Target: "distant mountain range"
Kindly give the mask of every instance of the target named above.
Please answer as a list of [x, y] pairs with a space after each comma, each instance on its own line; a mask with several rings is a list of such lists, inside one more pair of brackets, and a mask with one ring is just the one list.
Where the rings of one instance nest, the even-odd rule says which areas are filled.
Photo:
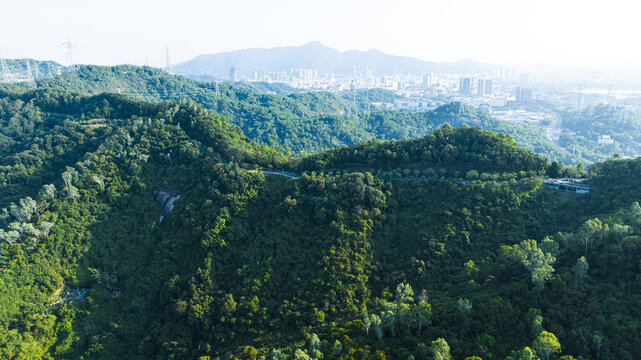
[[389, 55], [375, 49], [364, 51], [351, 50], [342, 52], [324, 45], [319, 42], [312, 42], [301, 46], [278, 47], [269, 49], [261, 48], [244, 49], [216, 54], [200, 55], [193, 59], [176, 65], [174, 69], [175, 73], [200, 80], [229, 79], [231, 68], [235, 68], [237, 74], [241, 79], [243, 76], [252, 77], [254, 71], [261, 73], [276, 71], [288, 71], [292, 69], [317, 69], [319, 75], [334, 73], [340, 75], [349, 75], [367, 68], [373, 75], [396, 74], [406, 74], [419, 75], [429, 73], [490, 73], [503, 67], [477, 62], [469, 59], [456, 62], [430, 62], [408, 57]]

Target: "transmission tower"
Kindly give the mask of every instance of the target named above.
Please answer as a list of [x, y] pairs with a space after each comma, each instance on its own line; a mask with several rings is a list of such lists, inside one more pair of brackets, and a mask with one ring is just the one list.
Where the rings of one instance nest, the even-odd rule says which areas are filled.
[[0, 50], [0, 70], [2, 71], [3, 81], [3, 82], [10, 83], [14, 83], [14, 79], [13, 75], [9, 69], [5, 59], [5, 51], [8, 53], [8, 50]]
[[39, 69], [39, 64], [36, 62], [34, 62], [33, 65], [33, 71], [34, 79], [36, 79], [40, 78]]
[[13, 83], [14, 81], [12, 74], [9, 69], [4, 58], [0, 58], [0, 65], [2, 72], [3, 77], [3, 81], [9, 83]]
[[37, 88], [37, 85], [36, 85], [30, 64], [30, 60], [27, 59], [26, 61], [27, 75], [27, 81], [29, 85], [35, 88]]
[[168, 45], [166, 46], [165, 47], [165, 58], [166, 62], [165, 69], [168, 73], [173, 74], [172, 68], [170, 60], [169, 49]]
[[215, 81], [215, 97], [216, 99], [220, 98], [220, 91], [219, 82], [217, 81]]
[[75, 44], [76, 43], [71, 42], [69, 38], [67, 38], [67, 41], [62, 43], [57, 47], [65, 48], [66, 50], [66, 60], [67, 66], [70, 66], [74, 64], [73, 59], [73, 49], [79, 48], [79, 45]]

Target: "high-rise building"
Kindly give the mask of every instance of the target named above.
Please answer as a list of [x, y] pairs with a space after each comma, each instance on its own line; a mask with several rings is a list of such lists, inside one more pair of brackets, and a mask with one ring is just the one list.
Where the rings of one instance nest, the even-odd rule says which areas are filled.
[[531, 88], [519, 87], [518, 86], [515, 90], [515, 102], [518, 103], [528, 103], [532, 101], [533, 99], [533, 93]]
[[460, 78], [459, 81], [459, 92], [463, 94], [470, 94], [471, 92], [471, 82], [472, 82], [470, 78]]
[[483, 92], [487, 95], [491, 95], [492, 93], [492, 81], [491, 79], [487, 79], [486, 81], [485, 79], [485, 84], [484, 88], [485, 92]]
[[481, 96], [484, 95], [484, 87], [485, 83], [484, 80], [480, 79], [478, 79], [477, 88], [477, 95]]
[[432, 74], [425, 74], [423, 78], [423, 85], [426, 86], [431, 86], [432, 84]]
[[233, 65], [230, 69], [229, 77], [229, 81], [234, 82], [238, 81], [237, 76], [236, 69]]

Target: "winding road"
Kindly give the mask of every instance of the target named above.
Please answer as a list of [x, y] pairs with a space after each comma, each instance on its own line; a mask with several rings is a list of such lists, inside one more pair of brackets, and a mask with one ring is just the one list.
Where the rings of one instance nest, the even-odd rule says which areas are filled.
[[282, 176], [288, 178], [299, 178], [300, 176], [296, 174], [288, 172], [280, 171], [272, 171], [254, 170], [249, 170], [249, 172], [255, 173], [260, 172], [265, 175], [271, 175]]

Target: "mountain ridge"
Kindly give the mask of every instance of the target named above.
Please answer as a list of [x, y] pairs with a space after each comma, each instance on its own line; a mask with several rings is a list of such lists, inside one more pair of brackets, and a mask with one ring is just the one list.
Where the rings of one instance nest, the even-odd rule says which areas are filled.
[[178, 74], [197, 79], [228, 79], [230, 68], [235, 68], [238, 75], [243, 76], [253, 75], [253, 71], [263, 72], [278, 71], [288, 71], [293, 68], [317, 69], [320, 75], [334, 73], [340, 75], [346, 75], [354, 73], [354, 67], [366, 68], [377, 76], [394, 73], [420, 75], [432, 72], [441, 73], [485, 73], [502, 68], [501, 66], [483, 63], [468, 59], [455, 62], [441, 62], [427, 61], [406, 56], [391, 55], [377, 49], [370, 49], [365, 51], [355, 50], [340, 51], [324, 45], [317, 40], [300, 46], [286, 46], [270, 48], [251, 48], [211, 54], [201, 54], [190, 60], [175, 65], [173, 69]]

